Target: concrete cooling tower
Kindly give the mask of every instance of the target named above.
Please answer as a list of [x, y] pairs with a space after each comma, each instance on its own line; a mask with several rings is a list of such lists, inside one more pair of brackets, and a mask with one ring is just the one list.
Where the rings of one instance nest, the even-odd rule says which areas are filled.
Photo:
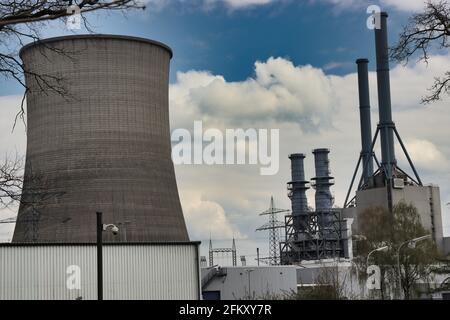
[[20, 54], [25, 66], [30, 72], [45, 75], [47, 80], [62, 79], [62, 86], [68, 90], [68, 94], [63, 96], [51, 90], [42, 91], [40, 80], [29, 73], [26, 77], [26, 84], [30, 89], [27, 95], [27, 147], [25, 171], [24, 190], [12, 242], [94, 242], [96, 238], [96, 211], [103, 211], [103, 223], [113, 223], [119, 226], [120, 231], [117, 236], [105, 232], [105, 241], [128, 242], [168, 242], [189, 240], [179, 199], [171, 153], [168, 104], [168, 90], [171, 49], [163, 44], [150, 40], [130, 37], [103, 35], [79, 35], [48, 39], [25, 46]]

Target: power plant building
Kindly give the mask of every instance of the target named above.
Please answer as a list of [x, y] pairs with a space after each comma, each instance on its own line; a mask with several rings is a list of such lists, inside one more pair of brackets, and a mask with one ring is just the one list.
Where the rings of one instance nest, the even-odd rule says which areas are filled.
[[[379, 207], [392, 211], [394, 206], [402, 202], [416, 207], [421, 219], [423, 227], [428, 230], [440, 251], [445, 254], [450, 253], [450, 247], [446, 248], [443, 233], [440, 193], [438, 186], [423, 184], [392, 119], [391, 94], [390, 89], [389, 60], [387, 22], [388, 15], [383, 12], [380, 16], [380, 28], [375, 30], [379, 116], [379, 123], [375, 134], [372, 138], [371, 127], [368, 70], [368, 59], [358, 59], [356, 62], [358, 66], [358, 78], [362, 151], [345, 202], [342, 217], [354, 219], [352, 227], [354, 233], [358, 233], [357, 226], [358, 216], [364, 211], [370, 208]], [[408, 161], [412, 174], [409, 174], [398, 165], [396, 157], [394, 138], [397, 139]], [[354, 198], [349, 198], [360, 164], [362, 169], [362, 174]], [[381, 147], [381, 161], [375, 156], [374, 147], [379, 136]], [[377, 163], [377, 170], [374, 170], [374, 163]]]

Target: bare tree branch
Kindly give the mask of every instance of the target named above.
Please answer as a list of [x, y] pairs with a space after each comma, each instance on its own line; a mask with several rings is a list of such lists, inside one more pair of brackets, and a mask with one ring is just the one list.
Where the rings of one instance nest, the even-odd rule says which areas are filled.
[[[418, 56], [419, 61], [422, 61], [428, 64], [430, 52], [435, 49], [438, 50], [447, 50], [450, 46], [449, 42], [450, 30], [450, 6], [447, 0], [442, 0], [438, 2], [434, 1], [427, 1], [424, 12], [416, 14], [412, 16], [400, 35], [397, 43], [391, 50], [391, 57], [393, 60], [407, 64], [412, 57]], [[429, 88], [430, 94], [422, 99], [422, 103], [426, 104], [440, 100], [443, 94], [449, 94], [450, 72], [446, 72], [444, 76], [440, 77], [436, 77], [433, 86]]]
[[10, 159], [7, 155], [4, 162], [0, 166], [0, 206], [7, 207], [11, 205], [20, 201], [23, 180], [22, 176], [23, 166], [23, 159], [16, 156], [14, 159]]
[[[23, 65], [18, 56], [18, 51], [25, 43], [41, 41], [40, 31], [44, 28], [48, 22], [60, 19], [64, 19], [77, 12], [68, 10], [69, 7], [78, 6], [83, 25], [88, 31], [92, 33], [86, 14], [98, 10], [119, 10], [124, 11], [137, 8], [145, 9], [143, 2], [136, 0], [66, 0], [62, 1], [52, 0], [0, 0], [0, 74], [5, 78], [13, 79], [25, 88], [24, 97], [21, 102], [20, 109], [15, 119], [13, 130], [19, 118], [25, 123], [25, 112], [24, 105], [26, 96], [30, 91], [25, 82], [25, 76], [32, 78], [37, 84], [39, 92], [43, 94], [55, 93], [69, 99], [71, 98], [63, 77], [47, 74], [37, 74]], [[70, 57], [71, 53], [43, 43], [43, 47], [57, 53]]]
[[[20, 109], [15, 118], [13, 130], [19, 118], [25, 123], [25, 105], [26, 97], [30, 90], [25, 81], [25, 76], [35, 84], [34, 90], [41, 94], [57, 94], [67, 99], [72, 98], [62, 75], [36, 73], [24, 65], [18, 56], [18, 51], [25, 43], [41, 41], [40, 31], [51, 21], [67, 18], [74, 13], [80, 13], [83, 24], [89, 32], [93, 32], [85, 14], [99, 10], [118, 10], [125, 11], [135, 8], [146, 9], [141, 0], [10, 0], [0, 0], [0, 73], [4, 78], [16, 80], [25, 90], [20, 105]], [[17, 156], [13, 159], [6, 158], [4, 163], [0, 164], [0, 206], [8, 206], [15, 203], [34, 206], [55, 195], [44, 192], [46, 183], [43, 178], [32, 173], [26, 173], [33, 176], [27, 178], [36, 181], [32, 184], [39, 187], [35, 190], [22, 190], [23, 176], [23, 160]], [[43, 43], [40, 49], [45, 58], [45, 49], [49, 49], [54, 52], [72, 59], [73, 53]], [[78, 5], [79, 11], [67, 10]]]

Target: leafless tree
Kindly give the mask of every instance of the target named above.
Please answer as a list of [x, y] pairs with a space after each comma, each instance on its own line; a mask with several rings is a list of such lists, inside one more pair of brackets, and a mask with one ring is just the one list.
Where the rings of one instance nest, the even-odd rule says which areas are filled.
[[[391, 56], [395, 61], [407, 63], [413, 57], [418, 56], [420, 61], [428, 63], [431, 50], [447, 50], [450, 46], [449, 42], [450, 30], [450, 6], [447, 0], [433, 1], [429, 0], [426, 4], [424, 12], [417, 13], [412, 16], [400, 35], [397, 43], [391, 50]], [[429, 103], [437, 101], [441, 99], [443, 94], [450, 94], [450, 71], [446, 71], [442, 76], [436, 77], [433, 85], [429, 88], [430, 94], [422, 98], [422, 103]]]
[[[86, 28], [91, 31], [86, 15], [95, 11], [106, 10], [110, 11], [114, 10], [124, 11], [135, 8], [146, 8], [140, 0], [36, 0], [0, 0], [0, 74], [6, 78], [12, 78], [21, 84], [26, 89], [21, 104], [20, 112], [17, 115], [23, 118], [24, 114], [24, 104], [26, 95], [29, 89], [24, 80], [24, 76], [26, 75], [34, 78], [39, 88], [44, 94], [47, 92], [54, 92], [64, 96], [68, 94], [68, 90], [64, 87], [63, 79], [47, 74], [38, 74], [27, 69], [20, 60], [18, 56], [18, 49], [23, 46], [26, 42], [41, 40], [40, 32], [49, 22], [57, 20], [66, 19], [73, 14], [80, 14], [81, 20]], [[78, 5], [79, 11], [69, 10], [68, 9]], [[56, 48], [51, 48], [62, 54], [67, 54], [59, 51]]]
[[0, 166], [0, 206], [4, 207], [8, 207], [12, 204], [20, 201], [23, 180], [22, 178], [23, 164], [23, 160], [16, 156], [14, 159], [6, 158], [4, 162]]
[[5, 157], [4, 161], [0, 166], [0, 208], [19, 204], [32, 207], [38, 207], [44, 204], [53, 198], [64, 195], [62, 192], [52, 192], [50, 186], [51, 184], [46, 180], [45, 176], [37, 172], [33, 172], [32, 167], [27, 174], [27, 180], [30, 182], [26, 189], [23, 188], [24, 172], [24, 162], [23, 158], [16, 154], [15, 157]]

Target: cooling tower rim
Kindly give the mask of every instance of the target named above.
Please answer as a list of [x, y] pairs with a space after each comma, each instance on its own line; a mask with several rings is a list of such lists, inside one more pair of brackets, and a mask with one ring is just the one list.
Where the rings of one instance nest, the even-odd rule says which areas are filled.
[[101, 34], [82, 34], [80, 35], [73, 35], [54, 37], [39, 40], [25, 45], [20, 49], [19, 54], [21, 58], [24, 51], [30, 48], [41, 44], [45, 44], [67, 40], [90, 39], [96, 39], [119, 40], [133, 41], [145, 43], [158, 46], [164, 49], [169, 52], [171, 59], [173, 56], [173, 52], [171, 48], [167, 45], [163, 43], [158, 41], [140, 37], [131, 36], [123, 35]]

